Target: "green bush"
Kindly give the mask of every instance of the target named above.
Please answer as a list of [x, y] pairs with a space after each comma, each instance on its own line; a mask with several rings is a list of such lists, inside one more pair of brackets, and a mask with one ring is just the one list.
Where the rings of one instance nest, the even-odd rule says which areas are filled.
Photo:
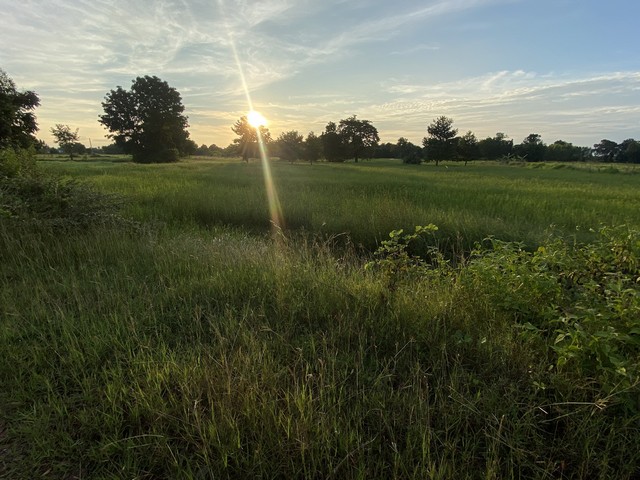
[[63, 178], [41, 172], [36, 166], [34, 152], [30, 150], [1, 150], [0, 155], [0, 219], [24, 226], [44, 226], [58, 229], [85, 228], [99, 224], [123, 224], [124, 220], [118, 213], [121, 201], [113, 195], [103, 194], [77, 181]]

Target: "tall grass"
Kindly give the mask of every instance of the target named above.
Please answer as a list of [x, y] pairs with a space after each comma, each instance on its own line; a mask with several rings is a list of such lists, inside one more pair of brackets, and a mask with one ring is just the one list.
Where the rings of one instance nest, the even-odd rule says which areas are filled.
[[[580, 226], [579, 236], [587, 239], [589, 228], [597, 228], [602, 224], [640, 225], [640, 211], [636, 207], [639, 197], [640, 176], [575, 170], [543, 168], [537, 169], [479, 163], [465, 166], [402, 165], [395, 161], [374, 161], [369, 163], [297, 165], [273, 163], [273, 174], [282, 205], [286, 225], [291, 229], [333, 235], [347, 233], [354, 243], [373, 249], [393, 229], [433, 223], [440, 227], [441, 241], [468, 250], [477, 242], [491, 235], [504, 240], [519, 240], [533, 246], [542, 241], [551, 225], [565, 232], [573, 232]], [[70, 164], [50, 162], [48, 168], [76, 177], [88, 178], [100, 188], [110, 192], [122, 193], [133, 198], [129, 213], [143, 220], [157, 220], [181, 227], [185, 225], [230, 225], [266, 232], [270, 226], [261, 166], [257, 163], [247, 165], [229, 160], [212, 161], [189, 161], [176, 166], [145, 166], [103, 162]]]
[[[85, 171], [102, 190], [131, 195], [130, 213], [140, 220], [164, 221], [170, 228], [103, 224], [65, 234], [49, 228], [0, 223], [0, 476], [8, 478], [488, 478], [635, 478], [638, 474], [638, 411], [626, 410], [616, 389], [603, 391], [588, 371], [554, 368], [553, 340], [541, 331], [534, 335], [526, 324], [543, 311], [544, 262], [530, 261], [538, 270], [516, 270], [512, 255], [493, 261], [489, 253], [468, 266], [432, 268], [392, 284], [378, 269], [367, 269], [358, 249], [332, 249], [331, 239], [282, 234], [276, 240], [256, 232], [268, 229], [253, 208], [262, 208], [261, 173], [252, 165], [192, 163], [179, 166], [95, 165], [50, 165], [78, 177]], [[395, 165], [365, 166], [276, 166], [276, 176], [284, 206], [311, 212], [311, 220], [296, 227], [313, 228], [317, 205], [338, 203], [345, 216], [321, 232], [372, 232], [371, 221], [346, 216], [347, 206], [389, 208], [403, 198], [416, 210], [419, 179], [458, 187], [469, 174], [480, 186], [490, 173], [503, 178], [505, 190], [519, 179], [511, 170], [464, 171], [454, 178], [448, 171], [416, 170], [404, 180]], [[240, 220], [221, 221], [218, 215], [237, 204]], [[526, 312], [517, 301], [522, 296], [540, 301]], [[499, 283], [493, 273], [501, 268], [510, 273]], [[205, 221], [192, 211], [217, 211]], [[249, 192], [251, 209], [240, 208]], [[622, 179], [621, 196], [630, 194]], [[299, 207], [305, 197], [316, 201]], [[391, 209], [385, 221], [394, 222]]]

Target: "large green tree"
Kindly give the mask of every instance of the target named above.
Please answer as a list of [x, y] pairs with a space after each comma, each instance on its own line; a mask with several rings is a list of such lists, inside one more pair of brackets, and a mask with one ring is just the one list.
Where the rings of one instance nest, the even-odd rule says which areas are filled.
[[38, 95], [32, 91], [18, 91], [14, 82], [4, 71], [0, 69], [0, 148], [8, 147], [21, 148], [27, 147], [35, 143], [35, 139], [34, 134], [38, 129], [35, 115], [32, 111], [40, 104]]
[[339, 121], [337, 132], [340, 136], [349, 154], [357, 164], [359, 158], [361, 158], [370, 148], [375, 146], [379, 141], [379, 137], [377, 129], [367, 120], [358, 120], [355, 115]]
[[251, 125], [247, 117], [243, 115], [235, 123], [231, 128], [234, 133], [238, 136], [233, 142], [245, 162], [249, 162], [249, 158], [255, 158], [259, 157], [258, 132], [265, 145], [271, 142], [271, 136], [269, 130], [264, 126], [255, 127]]
[[450, 118], [445, 116], [440, 116], [433, 121], [427, 128], [428, 136], [423, 138], [423, 145], [427, 151], [427, 160], [435, 160], [437, 166], [441, 160], [448, 159], [452, 159], [455, 155], [455, 138], [458, 130], [452, 127], [454, 121]]
[[145, 76], [134, 79], [130, 90], [126, 90], [119, 86], [106, 94], [105, 100], [102, 104], [105, 112], [98, 121], [105, 126], [110, 133], [107, 137], [112, 138], [125, 152], [133, 155], [134, 161], [148, 163], [177, 161], [180, 155], [187, 154], [189, 134], [186, 129], [188, 125], [187, 117], [183, 114], [184, 108], [179, 92], [164, 81], [155, 76]]

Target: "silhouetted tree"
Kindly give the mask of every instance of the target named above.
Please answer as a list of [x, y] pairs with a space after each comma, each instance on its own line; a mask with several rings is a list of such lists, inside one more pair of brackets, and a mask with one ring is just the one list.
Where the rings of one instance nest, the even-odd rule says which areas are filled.
[[21, 148], [26, 148], [35, 142], [34, 134], [38, 129], [35, 115], [32, 111], [40, 105], [38, 95], [32, 91], [19, 92], [13, 80], [4, 71], [0, 69], [0, 148], [8, 147]]
[[403, 137], [400, 137], [397, 142], [396, 147], [395, 145], [396, 155], [406, 164], [419, 164], [423, 161], [422, 154], [422, 149], [412, 143], [407, 139]]
[[187, 141], [189, 134], [186, 130], [188, 126], [187, 117], [183, 115], [184, 109], [179, 92], [157, 77], [146, 76], [135, 78], [129, 91], [119, 86], [106, 94], [105, 100], [102, 104], [105, 114], [100, 116], [100, 121], [111, 133], [106, 136], [113, 139], [125, 152], [133, 155], [134, 161], [147, 163], [177, 161], [180, 155], [186, 154], [189, 148]]
[[329, 122], [325, 128], [325, 130], [321, 136], [321, 140], [324, 156], [328, 162], [344, 162], [346, 158], [346, 149], [342, 137], [338, 134], [337, 125], [333, 122]]
[[478, 141], [474, 133], [468, 130], [462, 137], [457, 137], [457, 150], [458, 158], [464, 161], [466, 166], [469, 160], [477, 159], [479, 156], [479, 152]]
[[640, 142], [637, 141], [631, 138], [623, 141], [619, 146], [619, 150], [618, 157], [617, 161], [625, 163], [640, 163]]
[[481, 157], [488, 160], [494, 160], [511, 154], [513, 149], [513, 141], [507, 138], [506, 134], [499, 132], [493, 137], [488, 137], [478, 142]]
[[51, 132], [55, 139], [55, 143], [57, 143], [64, 153], [69, 154], [71, 161], [78, 148], [73, 146], [78, 142], [79, 137], [78, 134], [79, 129], [72, 131], [68, 125], [56, 124], [54, 128], [51, 128]]
[[[249, 123], [246, 116], [242, 116], [233, 126], [232, 131], [239, 137], [233, 140], [234, 144], [237, 145], [237, 151], [242, 157], [245, 162], [248, 162], [249, 158], [259, 158], [258, 139], [258, 130]], [[271, 136], [269, 130], [264, 126], [258, 126], [263, 143], [268, 144], [271, 140]]]
[[379, 142], [379, 137], [377, 129], [367, 120], [358, 120], [355, 115], [346, 119], [340, 120], [339, 124], [337, 128], [337, 132], [340, 136], [350, 155], [356, 163], [365, 153]]
[[426, 151], [428, 160], [435, 160], [437, 166], [441, 160], [454, 158], [455, 154], [455, 143], [454, 139], [457, 133], [457, 129], [452, 128], [453, 120], [445, 116], [441, 116], [437, 118], [427, 127], [428, 137], [423, 138], [423, 145]]
[[303, 156], [304, 144], [304, 138], [297, 131], [293, 130], [292, 131], [284, 132], [279, 136], [275, 143], [280, 158], [287, 161], [291, 162], [291, 163]]
[[542, 142], [541, 135], [535, 133], [531, 133], [525, 138], [522, 143], [514, 147], [514, 152], [530, 162], [539, 162], [544, 160], [546, 145]]
[[304, 143], [303, 158], [313, 164], [314, 161], [318, 161], [321, 156], [322, 150], [322, 143], [320, 137], [316, 136], [314, 132], [310, 131], [307, 136]]
[[594, 145], [594, 153], [597, 158], [601, 161], [606, 162], [614, 162], [620, 150], [619, 145], [615, 142], [607, 139], [603, 139], [600, 143]]

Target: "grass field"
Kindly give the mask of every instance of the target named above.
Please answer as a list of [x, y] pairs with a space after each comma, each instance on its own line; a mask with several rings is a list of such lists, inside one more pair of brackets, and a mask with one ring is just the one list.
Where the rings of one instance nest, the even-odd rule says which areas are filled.
[[[394, 161], [306, 165], [274, 164], [273, 170], [287, 229], [272, 237], [260, 165], [226, 160], [194, 160], [171, 165], [140, 165], [119, 161], [46, 161], [39, 168], [91, 183], [98, 190], [125, 196], [123, 215], [137, 222], [96, 222], [94, 227], [70, 228], [0, 218], [0, 478], [227, 478], [632, 479], [640, 476], [640, 391], [638, 387], [640, 352], [640, 249], [639, 174], [588, 166], [577, 169], [547, 165], [536, 168], [492, 164], [404, 166]], [[65, 206], [74, 199], [55, 185], [47, 193]], [[411, 236], [415, 226], [431, 223], [440, 228]], [[486, 237], [527, 243], [484, 242], [485, 249], [471, 250]], [[427, 261], [412, 256], [427, 249]], [[390, 239], [390, 230], [406, 229]]]
[[[466, 250], [489, 235], [505, 240], [523, 241], [532, 246], [540, 242], [552, 226], [565, 233], [574, 233], [577, 226], [585, 232], [602, 224], [640, 226], [639, 191], [640, 169], [621, 172], [616, 168], [591, 165], [587, 167], [556, 165], [527, 168], [477, 162], [466, 166], [454, 163], [437, 167], [430, 165], [401, 165], [398, 160], [379, 160], [357, 164], [274, 164], [273, 174], [288, 229], [331, 235], [348, 234], [354, 243], [372, 249], [392, 230], [430, 223], [438, 224], [441, 236], [449, 242], [461, 242]], [[180, 228], [197, 226], [228, 225], [260, 232], [268, 230], [270, 220], [260, 163], [243, 164], [237, 160], [194, 160], [175, 165], [158, 165], [152, 166], [106, 162], [48, 162], [46, 167], [57, 172], [89, 180], [101, 189], [126, 195], [133, 200], [128, 207], [129, 214], [143, 221], [159, 221]]]

